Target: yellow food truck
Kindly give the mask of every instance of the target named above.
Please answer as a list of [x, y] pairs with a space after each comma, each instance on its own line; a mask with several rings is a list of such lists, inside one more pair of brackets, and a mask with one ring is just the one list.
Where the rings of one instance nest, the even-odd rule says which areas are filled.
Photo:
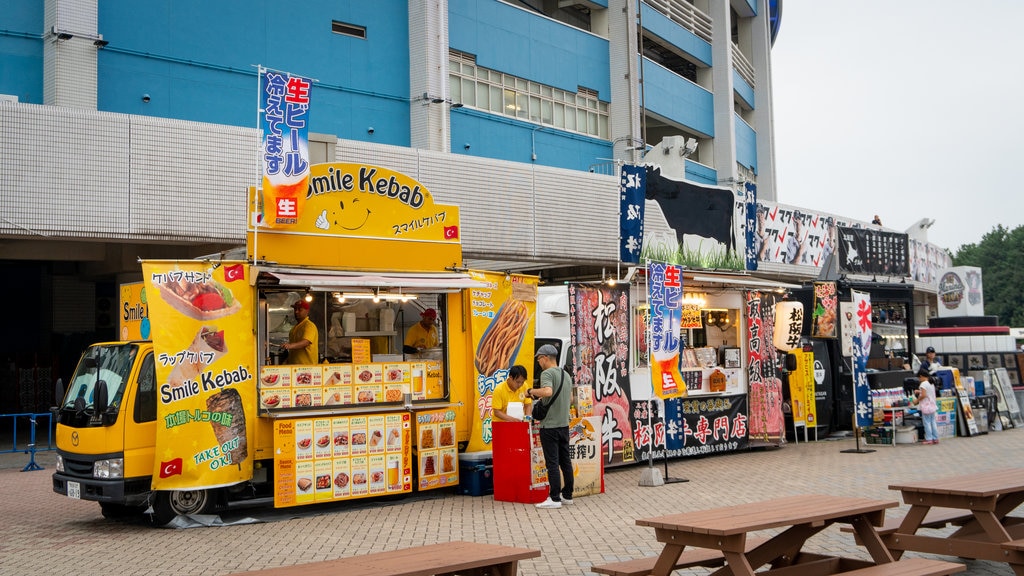
[[272, 501], [276, 507], [392, 495], [459, 485], [459, 452], [490, 450], [490, 396], [515, 363], [532, 369], [537, 277], [462, 269], [458, 207], [434, 203], [430, 191], [412, 178], [385, 168], [360, 164], [334, 163], [312, 165], [307, 193], [288, 218], [267, 219], [267, 204], [286, 202], [270, 191], [250, 192], [246, 254], [182, 261], [143, 261], [143, 288], [121, 291], [130, 302], [133, 340], [94, 344], [85, 351], [56, 411], [57, 462], [52, 489], [68, 497], [99, 502], [105, 517], [141, 512], [151, 506], [154, 522], [163, 525], [179, 515], [211, 512], [241, 501]]

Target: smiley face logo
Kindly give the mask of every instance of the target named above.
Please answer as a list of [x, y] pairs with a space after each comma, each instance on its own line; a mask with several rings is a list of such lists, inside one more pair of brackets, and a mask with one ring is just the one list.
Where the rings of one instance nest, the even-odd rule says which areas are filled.
[[333, 224], [344, 230], [351, 231], [360, 230], [367, 222], [371, 213], [370, 209], [361, 207], [360, 198], [355, 198], [350, 201], [348, 205], [343, 201], [339, 201], [339, 207], [338, 211], [332, 214], [334, 220]]

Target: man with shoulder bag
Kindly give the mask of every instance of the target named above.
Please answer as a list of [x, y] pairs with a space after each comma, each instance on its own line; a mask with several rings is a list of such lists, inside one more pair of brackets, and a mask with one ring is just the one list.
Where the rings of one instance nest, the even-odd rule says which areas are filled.
[[546, 500], [536, 505], [539, 508], [559, 508], [564, 504], [572, 504], [572, 497], [574, 482], [569, 441], [569, 422], [573, 383], [572, 377], [557, 365], [558, 350], [552, 345], [546, 344], [539, 348], [536, 355], [537, 361], [542, 370], [539, 387], [530, 390], [529, 394], [533, 399], [533, 418], [539, 422], [540, 430], [539, 434], [546, 464], [550, 493]]

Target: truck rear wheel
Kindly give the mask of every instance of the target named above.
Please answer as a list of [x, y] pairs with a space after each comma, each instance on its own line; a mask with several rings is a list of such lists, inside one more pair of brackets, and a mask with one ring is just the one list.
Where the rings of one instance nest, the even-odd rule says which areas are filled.
[[179, 515], [201, 514], [213, 509], [214, 500], [212, 491], [200, 489], [196, 490], [161, 491], [155, 493], [152, 505], [153, 509], [153, 523], [162, 527]]

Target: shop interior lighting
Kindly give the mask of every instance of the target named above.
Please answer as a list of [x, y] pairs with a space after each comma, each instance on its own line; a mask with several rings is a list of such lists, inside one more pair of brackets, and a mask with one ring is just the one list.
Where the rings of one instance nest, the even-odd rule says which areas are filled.
[[682, 303], [688, 305], [694, 305], [701, 309], [705, 309], [706, 305], [707, 305], [705, 293], [692, 292], [688, 292], [683, 295]]
[[385, 301], [386, 302], [398, 301], [404, 303], [409, 301], [418, 299], [417, 295], [405, 293], [393, 293], [381, 292], [378, 288], [373, 292], [334, 292], [333, 295], [337, 302], [344, 303], [348, 301], [363, 300], [372, 300], [375, 302]]
[[716, 326], [723, 332], [727, 330], [732, 324], [729, 311], [725, 309], [704, 309], [704, 321], [707, 326]]
[[313, 296], [310, 290], [310, 289], [307, 288], [304, 299], [307, 303], [312, 302], [313, 298]]

